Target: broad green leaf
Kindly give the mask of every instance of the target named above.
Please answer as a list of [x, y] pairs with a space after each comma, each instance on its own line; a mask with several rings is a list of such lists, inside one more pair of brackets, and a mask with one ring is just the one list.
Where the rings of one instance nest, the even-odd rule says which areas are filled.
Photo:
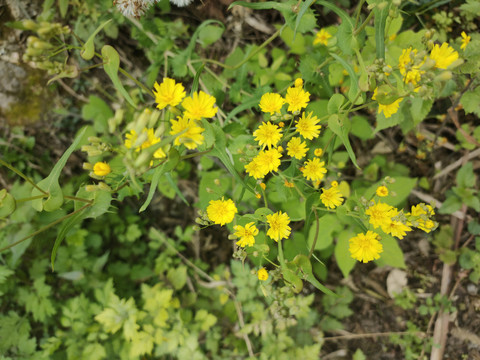
[[438, 210], [438, 213], [443, 214], [451, 214], [457, 211], [462, 207], [462, 203], [461, 199], [452, 193], [446, 198], [446, 199]]
[[351, 134], [354, 135], [363, 140], [368, 140], [374, 138], [373, 129], [368, 121], [366, 117], [358, 115], [351, 117]]
[[91, 60], [93, 57], [95, 53], [94, 40], [95, 37], [106, 25], [112, 21], [112, 19], [110, 19], [101, 24], [90, 36], [87, 41], [86, 41], [82, 47], [80, 54], [83, 59], [87, 60]]
[[170, 269], [167, 274], [167, 278], [175, 290], [180, 290], [186, 284], [187, 276], [187, 269], [184, 265], [179, 267]]
[[379, 266], [389, 266], [401, 268], [406, 268], [404, 260], [404, 255], [401, 249], [398, 244], [397, 240], [390, 235], [384, 234], [382, 236], [381, 243], [383, 247], [383, 251], [380, 255], [380, 258], [374, 262]]
[[341, 232], [338, 236], [334, 251], [336, 261], [344, 277], [346, 278], [354, 267], [356, 263], [355, 259], [351, 257], [349, 250], [349, 239], [355, 236], [353, 232], [345, 230]]
[[4, 218], [8, 216], [14, 212], [16, 208], [16, 202], [14, 197], [9, 193], [8, 193], [6, 189], [2, 189], [1, 191], [0, 189], [0, 219]]
[[134, 108], [137, 108], [133, 100], [128, 93], [121, 82], [118, 76], [118, 73], [120, 65], [120, 61], [118, 52], [110, 45], [106, 45], [102, 48], [101, 52], [104, 63], [103, 66], [105, 71], [112, 81], [115, 87]]
[[204, 48], [212, 44], [218, 40], [222, 35], [225, 29], [224, 25], [222, 23], [221, 26], [212, 25], [208, 25], [201, 29], [199, 33], [199, 41]]
[[473, 166], [472, 162], [468, 162], [462, 166], [457, 173], [456, 178], [457, 185], [462, 188], [471, 188], [475, 186], [476, 182], [476, 176], [473, 170]]
[[[333, 242], [333, 234], [338, 231], [342, 230], [343, 226], [338, 220], [336, 216], [332, 214], [327, 214], [319, 218], [318, 225], [319, 229], [315, 249], [318, 250], [323, 250], [329, 247]], [[307, 242], [310, 249], [315, 240], [315, 236], [317, 227], [316, 221], [312, 221], [309, 230]]]
[[341, 107], [345, 101], [345, 99], [344, 95], [340, 94], [334, 94], [329, 100], [327, 107], [327, 110], [329, 114], [335, 114], [339, 113]]
[[[72, 144], [65, 152], [55, 165], [48, 177], [40, 181], [37, 186], [49, 194], [46, 199], [36, 199], [32, 201], [32, 207], [38, 211], [53, 211], [59, 209], [63, 203], [64, 199], [62, 190], [59, 184], [58, 180], [62, 170], [66, 164], [69, 157], [82, 141], [86, 128], [83, 128], [78, 134], [76, 138]], [[44, 194], [34, 187], [30, 196], [38, 196]]]

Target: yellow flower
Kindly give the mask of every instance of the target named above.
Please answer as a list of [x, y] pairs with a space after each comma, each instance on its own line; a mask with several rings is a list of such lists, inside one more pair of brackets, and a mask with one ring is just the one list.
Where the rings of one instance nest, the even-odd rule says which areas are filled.
[[380, 256], [379, 254], [383, 252], [383, 248], [382, 244], [378, 240], [378, 234], [372, 231], [367, 231], [367, 234], [360, 233], [356, 236], [350, 239], [349, 240], [349, 252], [351, 253], [351, 257], [359, 261], [366, 263], [370, 261], [378, 259]]
[[328, 39], [332, 37], [332, 35], [324, 29], [322, 28], [321, 30], [317, 32], [315, 38], [313, 42], [313, 45], [321, 44], [327, 46], [328, 44]]
[[262, 182], [261, 184], [260, 182], [260, 186], [264, 191], [266, 188], [266, 184]]
[[296, 80], [295, 78], [294, 86], [298, 88], [301, 87], [299, 88], [303, 87], [303, 79], [301, 78], [297, 78]]
[[287, 89], [287, 93], [285, 97], [285, 102], [289, 104], [288, 111], [294, 112], [306, 107], [309, 101], [310, 93], [305, 91], [304, 91], [302, 87], [290, 87]]
[[94, 165], [93, 170], [94, 174], [102, 177], [108, 175], [111, 171], [111, 169], [109, 165], [105, 162], [96, 162]]
[[382, 230], [386, 233], [398, 238], [401, 239], [405, 236], [407, 232], [412, 230], [411, 227], [399, 220], [398, 211], [398, 210], [394, 208], [390, 212], [391, 220], [389, 224], [385, 226], [382, 226]]
[[275, 113], [279, 113], [285, 102], [285, 101], [279, 94], [273, 93], [265, 93], [262, 97], [259, 104], [261, 111], [266, 113], [270, 113], [271, 116]]
[[294, 187], [294, 183], [290, 182], [286, 179], [284, 181], [284, 186], [289, 188], [293, 188]]
[[377, 196], [381, 197], [385, 197], [388, 196], [389, 193], [387, 187], [382, 185], [377, 188], [376, 191]]
[[[140, 144], [136, 144], [138, 139], [138, 136], [133, 128], [129, 133], [126, 134], [126, 139], [124, 143], [127, 148], [129, 149], [135, 146], [135, 151], [140, 151], [160, 142], [160, 138], [155, 137], [154, 129], [152, 128], [149, 129], [145, 128], [142, 130], [142, 134], [146, 133], [146, 137], [144, 141]], [[159, 159], [167, 156], [162, 148], [158, 148], [153, 155], [155, 159]]]
[[237, 212], [237, 209], [234, 203], [231, 199], [225, 200], [222, 196], [222, 200], [211, 200], [207, 209], [207, 214], [209, 219], [213, 222], [222, 226], [229, 223], [233, 221], [234, 216]]
[[[392, 103], [390, 104], [384, 104], [378, 103], [379, 109], [378, 107], [378, 111], [379, 115], [382, 111], [387, 119], [390, 117], [398, 111], [400, 102], [404, 99], [403, 98], [399, 98]], [[376, 100], [376, 96], [377, 94], [378, 88], [376, 88], [372, 97], [373, 100]]]
[[318, 125], [319, 119], [315, 116], [313, 116], [313, 112], [309, 112], [306, 117], [304, 111], [302, 115], [296, 122], [296, 130], [300, 135], [309, 140], [311, 140], [318, 137], [321, 129], [321, 125]]
[[255, 140], [259, 142], [259, 144], [262, 148], [275, 146], [281, 138], [281, 130], [276, 124], [272, 124], [268, 121], [267, 123], [263, 123], [259, 127], [253, 134], [255, 136]]
[[297, 137], [293, 137], [287, 144], [287, 154], [292, 157], [294, 157], [298, 159], [302, 159], [306, 154], [309, 149], [306, 147], [306, 143], [302, 142], [301, 138]]
[[442, 69], [446, 69], [453, 63], [458, 59], [459, 55], [453, 48], [448, 45], [448, 43], [444, 43], [440, 46], [436, 43], [430, 54], [430, 58], [435, 61], [435, 68]]
[[176, 85], [175, 80], [168, 78], [164, 78], [162, 83], [160, 85], [155, 81], [154, 88], [155, 101], [158, 105], [157, 106], [158, 109], [162, 109], [169, 105], [174, 107], [179, 104], [186, 95], [183, 85], [180, 83]]
[[462, 42], [460, 47], [462, 50], [466, 50], [465, 49], [470, 41], [471, 41], [471, 37], [469, 36], [463, 31], [461, 34], [462, 39], [461, 42]]
[[216, 99], [212, 96], [202, 91], [194, 93], [192, 97], [188, 97], [183, 100], [182, 105], [185, 110], [184, 116], [189, 119], [194, 120], [200, 120], [203, 118], [210, 118], [216, 115], [218, 108], [214, 106]]
[[[132, 148], [132, 147], [135, 143], [138, 137], [135, 130], [132, 129], [130, 132], [125, 135], [126, 137], [125, 141], [124, 142], [125, 147], [128, 149]], [[138, 148], [138, 152], [140, 149], [141, 148]]]
[[409, 64], [413, 63], [413, 57], [417, 54], [418, 50], [417, 49], [413, 49], [413, 51], [411, 47], [407, 49], [403, 49], [402, 53], [399, 58], [399, 69], [402, 75], [405, 75], [407, 71], [407, 68]]
[[318, 157], [317, 159], [316, 157], [312, 160], [307, 160], [304, 164], [302, 171], [304, 177], [308, 180], [317, 181], [321, 181], [327, 171], [325, 167], [324, 168], [325, 162], [321, 162]]
[[256, 160], [265, 173], [265, 174], [272, 171], [277, 171], [281, 163], [280, 159], [283, 155], [275, 148], [270, 149], [262, 151], [256, 156]]
[[254, 158], [251, 162], [246, 165], [245, 164], [245, 169], [248, 174], [256, 179], [260, 179], [264, 177], [268, 172], [268, 168], [267, 171], [263, 171], [266, 170], [261, 166], [260, 165], [256, 158]]
[[319, 148], [318, 148], [314, 150], [314, 155], [318, 157], [321, 157], [323, 154], [323, 149]]
[[269, 276], [267, 270], [264, 268], [262, 268], [258, 270], [257, 275], [259, 280], [261, 281], [265, 281], [267, 280]]
[[170, 120], [171, 124], [171, 129], [170, 134], [173, 135], [181, 134], [174, 139], [174, 145], [179, 146], [182, 144], [189, 149], [194, 149], [203, 143], [204, 137], [202, 134], [205, 128], [200, 127], [196, 121], [188, 118], [186, 116], [182, 117], [178, 116], [176, 120]]
[[332, 209], [333, 209], [342, 204], [343, 200], [343, 196], [342, 195], [338, 189], [338, 183], [336, 182], [332, 182], [330, 189], [328, 189], [322, 188], [322, 193], [320, 196], [320, 198], [322, 202], [327, 208]]
[[375, 229], [379, 227], [386, 227], [390, 225], [391, 221], [393, 207], [385, 203], [380, 202], [376, 205], [374, 201], [374, 205], [370, 206], [364, 213], [369, 216], [369, 223], [373, 225]]
[[266, 216], [268, 225], [269, 225], [269, 229], [266, 234], [272, 239], [278, 242], [279, 240], [288, 238], [291, 232], [291, 228], [288, 226], [290, 219], [287, 213], [282, 213], [280, 210], [279, 212]]
[[426, 205], [422, 203], [411, 207], [411, 214], [407, 214], [413, 217], [412, 221], [414, 226], [427, 233], [436, 228], [437, 224], [429, 218], [436, 214], [433, 209], [430, 205]]
[[239, 239], [240, 240], [235, 243], [241, 247], [252, 246], [255, 244], [255, 239], [254, 237], [259, 234], [258, 233], [259, 231], [254, 224], [254, 222], [251, 222], [247, 224], [246, 223], [245, 227], [238, 225], [234, 226], [233, 228], [235, 231], [234, 235], [238, 237]]

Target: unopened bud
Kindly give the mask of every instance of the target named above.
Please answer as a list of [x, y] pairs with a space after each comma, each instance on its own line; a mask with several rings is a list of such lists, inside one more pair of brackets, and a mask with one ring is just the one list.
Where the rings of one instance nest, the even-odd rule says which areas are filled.
[[99, 182], [98, 185], [97, 184], [99, 190], [108, 191], [112, 191], [111, 187], [107, 185], [107, 184], [103, 182]]
[[95, 144], [99, 144], [101, 141], [101, 139], [95, 136], [89, 136], [87, 140], [91, 143], [97, 145]]
[[451, 79], [452, 79], [453, 76], [451, 71], [443, 71], [442, 73], [437, 76], [435, 80], [443, 81], [447, 81]]
[[93, 192], [98, 190], [98, 189], [97, 185], [86, 185], [85, 188], [86, 191], [89, 192]]
[[192, 228], [193, 231], [199, 231], [200, 229], [201, 228], [197, 225], [193, 225]]
[[93, 165], [87, 162], [84, 162], [83, 165], [83, 169], [86, 170], [93, 170]]
[[28, 20], [21, 21], [23, 26], [26, 30], [30, 30], [32, 31], [36, 30], [38, 26], [36, 22], [32, 20], [28, 19]]

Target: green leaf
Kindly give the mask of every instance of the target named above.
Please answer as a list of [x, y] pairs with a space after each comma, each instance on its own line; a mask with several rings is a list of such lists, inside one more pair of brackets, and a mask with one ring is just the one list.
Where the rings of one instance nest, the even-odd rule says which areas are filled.
[[296, 17], [295, 25], [294, 30], [294, 39], [297, 31], [304, 33], [310, 31], [314, 28], [316, 24], [316, 20], [314, 15], [310, 12], [307, 13], [315, 0], [307, 0], [303, 2], [303, 3]]
[[466, 114], [473, 113], [477, 115], [478, 116], [480, 116], [480, 85], [473, 90], [468, 91], [463, 94], [460, 100], [460, 102], [462, 105]]
[[446, 199], [438, 210], [438, 213], [443, 214], [451, 214], [459, 210], [462, 206], [462, 202], [460, 198], [453, 194], [450, 194]]
[[355, 236], [354, 232], [348, 231], [342, 231], [338, 236], [334, 251], [336, 261], [344, 277], [346, 278], [354, 267], [356, 263], [355, 259], [351, 257], [349, 250], [349, 239]]
[[157, 188], [160, 179], [165, 173], [174, 169], [177, 165], [180, 159], [180, 155], [175, 148], [171, 148], [169, 153], [168, 160], [163, 164], [155, 169], [151, 182], [149, 191], [145, 202], [140, 209], [139, 212], [143, 212], [147, 208], [150, 203]]
[[295, 273], [295, 272], [286, 267], [282, 267], [282, 269], [281, 269], [284, 280], [289, 283], [293, 286], [293, 291], [296, 293], [300, 293], [303, 288], [303, 283], [301, 279]]
[[367, 118], [363, 116], [356, 115], [351, 118], [351, 134], [354, 135], [363, 140], [368, 140], [373, 138], [374, 136], [373, 130]]
[[68, 8], [69, 4], [69, 0], [58, 0], [58, 4], [60, 12], [60, 14], [62, 18], [65, 18]]
[[87, 60], [91, 60], [94, 56], [95, 52], [94, 41], [95, 36], [109, 23], [113, 20], [111, 19], [110, 19], [101, 24], [90, 36], [87, 41], [86, 41], [82, 47], [80, 54], [83, 59]]
[[338, 114], [342, 105], [344, 104], [345, 100], [345, 99], [344, 95], [340, 94], [333, 94], [330, 98], [328, 102], [327, 108], [328, 114]]
[[351, 80], [350, 84], [350, 88], [347, 95], [349, 100], [352, 102], [356, 99], [358, 94], [361, 94], [355, 102], [356, 105], [362, 104], [365, 100], [364, 99], [365, 95], [360, 92], [358, 85], [359, 80], [354, 70], [349, 63], [335, 53], [330, 53], [330, 55], [338, 61], [345, 69], [349, 75]]
[[318, 281], [313, 274], [312, 267], [310, 260], [306, 255], [299, 254], [293, 259], [292, 263], [297, 265], [298, 269], [302, 272], [307, 280], [318, 289], [324, 293], [328, 295], [337, 296], [333, 291], [329, 289]]
[[229, 156], [226, 151], [226, 139], [225, 134], [219, 126], [215, 124], [211, 124], [203, 118], [202, 123], [205, 129], [209, 129], [214, 135], [214, 143], [213, 147], [210, 152], [209, 155], [219, 158], [226, 168], [231, 175], [246, 189], [255, 195], [255, 192], [240, 176], [235, 169], [232, 160]]
[[[38, 211], [53, 211], [59, 209], [64, 202], [63, 193], [58, 181], [61, 172], [70, 156], [77, 148], [82, 141], [86, 128], [84, 127], [78, 134], [76, 138], [72, 144], [65, 152], [55, 165], [48, 177], [40, 181], [37, 186], [49, 194], [46, 199], [38, 199], [32, 200], [32, 207]], [[44, 194], [34, 187], [30, 196], [38, 196]]]
[[374, 9], [374, 25], [375, 33], [376, 55], [376, 59], [385, 59], [385, 26], [389, 11], [389, 7], [386, 3], [385, 6], [381, 10], [377, 5]]
[[[333, 234], [343, 229], [343, 224], [340, 223], [335, 215], [331, 214], [327, 214], [319, 218], [318, 224], [319, 228], [318, 236], [315, 248], [317, 250], [323, 250], [329, 247], [333, 242]], [[313, 245], [315, 237], [317, 224], [314, 220], [310, 226], [307, 241], [309, 248]]]
[[[388, 184], [389, 194], [387, 197], [383, 197], [381, 201], [386, 203], [392, 206], [397, 206], [401, 204], [405, 200], [406, 200], [417, 183], [417, 178], [412, 178], [399, 176], [394, 178], [395, 182], [392, 184]], [[364, 196], [368, 199], [374, 196], [377, 188], [384, 183], [380, 181], [369, 187], [364, 193]], [[395, 193], [395, 196], [391, 195]]]
[[410, 110], [413, 122], [415, 126], [422, 122], [427, 116], [432, 108], [433, 102], [432, 100], [427, 100], [420, 98], [414, 98], [412, 99], [411, 100], [411, 105]]
[[471, 188], [475, 186], [476, 182], [476, 176], [473, 170], [473, 166], [472, 162], [467, 162], [461, 167], [457, 173], [456, 177], [456, 181], [459, 187], [464, 188]]
[[[212, 44], [218, 40], [222, 35], [225, 29], [224, 25], [221, 23], [217, 23], [217, 25], [208, 25], [202, 28], [199, 33], [199, 41], [204, 48]], [[217, 26], [218, 24], [222, 26]]]
[[0, 219], [4, 218], [8, 216], [14, 212], [16, 208], [16, 202], [14, 197], [9, 193], [8, 193], [6, 189], [2, 189], [1, 191], [0, 189]]
[[115, 87], [124, 97], [128, 101], [132, 107], [137, 108], [133, 100], [128, 93], [119, 79], [118, 74], [120, 62], [119, 55], [117, 51], [110, 45], [106, 45], [102, 48], [101, 52], [104, 63], [103, 66], [105, 71], [112, 81]]
[[167, 274], [167, 278], [174, 288], [175, 290], [179, 290], [183, 288], [186, 283], [187, 279], [187, 269], [184, 265], [179, 267], [170, 269]]
[[341, 117], [336, 114], [334, 114], [329, 117], [328, 122], [328, 127], [334, 134], [338, 136], [344, 145], [351, 160], [355, 167], [359, 168], [357, 163], [355, 154], [351, 146], [348, 135], [351, 127], [350, 121], [346, 116], [342, 115]]
[[380, 255], [380, 258], [374, 262], [379, 266], [386, 266], [386, 265], [399, 268], [406, 268], [404, 260], [404, 255], [401, 249], [398, 244], [397, 240], [391, 236], [386, 234], [382, 234], [381, 243], [383, 246], [383, 251]]

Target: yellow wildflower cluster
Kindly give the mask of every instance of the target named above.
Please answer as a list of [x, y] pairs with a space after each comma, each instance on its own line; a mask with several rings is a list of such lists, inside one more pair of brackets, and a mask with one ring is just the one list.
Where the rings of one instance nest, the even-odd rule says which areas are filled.
[[[253, 133], [254, 139], [258, 144], [259, 150], [255, 155], [250, 155], [251, 159], [245, 166], [246, 173], [256, 179], [262, 179], [269, 173], [278, 171], [282, 161], [283, 153], [282, 142], [285, 141], [286, 155], [292, 159], [301, 160], [308, 156], [309, 146], [307, 142], [319, 137], [321, 128], [320, 121], [312, 112], [301, 111], [308, 106], [310, 99], [310, 93], [305, 90], [303, 80], [299, 78], [295, 80], [294, 85], [288, 88], [284, 97], [276, 93], [266, 93], [260, 98], [259, 106], [262, 112], [270, 115], [270, 120], [262, 122]], [[322, 181], [327, 171], [324, 163], [317, 158], [305, 160], [300, 168], [304, 178], [315, 182]], [[293, 183], [285, 180], [285, 186], [293, 188]], [[322, 149], [316, 149], [315, 154], [322, 154]], [[289, 105], [284, 109], [285, 104]]]
[[[459, 55], [448, 43], [442, 43], [441, 45], [435, 44], [428, 55], [426, 51], [420, 51], [411, 47], [403, 49], [398, 61], [398, 69], [403, 77], [403, 84], [407, 87], [397, 89], [402, 95], [387, 102], [382, 96], [381, 102], [377, 100], [378, 92], [378, 88], [375, 88], [372, 99], [377, 101], [378, 105], [378, 114], [383, 113], [387, 119], [398, 112], [401, 103], [407, 93], [405, 90], [418, 92], [422, 85], [432, 86], [429, 84], [431, 76], [426, 76], [428, 71], [433, 72], [435, 69], [446, 70], [457, 62]], [[470, 41], [470, 37], [463, 31], [460, 49], [465, 49], [467, 45]]]
[[[183, 85], [170, 78], [164, 78], [161, 84], [155, 83], [153, 92], [155, 96], [155, 101], [159, 110], [168, 109], [167, 117], [170, 121], [170, 125], [169, 134], [175, 136], [173, 143], [174, 146], [184, 146], [190, 150], [195, 149], [204, 142], [204, 138], [203, 134], [204, 130], [200, 125], [200, 121], [204, 118], [210, 118], [216, 115], [218, 108], [214, 106], [216, 99], [212, 96], [207, 94], [202, 91], [196, 92], [187, 97]], [[160, 142], [163, 134], [168, 131], [162, 123], [157, 129], [145, 127], [145, 121], [141, 116], [152, 113], [147, 109], [140, 117], [138, 121], [134, 124], [134, 128], [127, 133], [124, 144], [127, 149], [133, 149], [137, 152], [150, 147]], [[158, 159], [166, 158], [165, 148], [160, 146], [153, 154], [153, 158]], [[179, 114], [176, 119], [169, 119], [169, 113]], [[181, 113], [177, 106], [181, 105], [184, 111]], [[150, 124], [151, 127], [156, 124]]]
[[[412, 231], [412, 226], [429, 233], [439, 225], [431, 219], [435, 213], [431, 206], [422, 203], [412, 207], [410, 214], [405, 212], [385, 203], [372, 201], [364, 212], [368, 217], [370, 225], [375, 229], [380, 228], [383, 232], [399, 239], [403, 239], [409, 231]], [[349, 240], [349, 251], [354, 259], [363, 262], [368, 262], [379, 258], [382, 251], [383, 253], [383, 247], [379, 240], [380, 235], [369, 229], [366, 234], [361, 233], [357, 235]], [[380, 186], [377, 190], [377, 195], [382, 196], [385, 194], [386, 186]]]

